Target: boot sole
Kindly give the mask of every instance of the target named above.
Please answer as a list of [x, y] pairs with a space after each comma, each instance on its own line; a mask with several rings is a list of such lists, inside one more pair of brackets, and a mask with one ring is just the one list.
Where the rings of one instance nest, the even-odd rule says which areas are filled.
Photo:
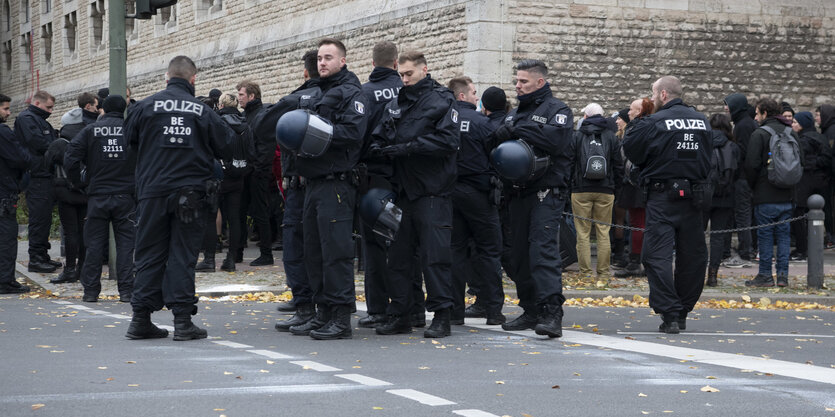
[[444, 332], [443, 334], [437, 335], [429, 334], [426, 332], [424, 332], [424, 338], [442, 338], [446, 337], [451, 336], [451, 332]]
[[562, 336], [562, 332], [554, 332], [544, 329], [538, 327], [540, 326], [537, 326], [534, 330], [537, 335], [547, 336], [550, 338], [558, 338]]
[[135, 340], [146, 339], [152, 339], [167, 338], [168, 334], [167, 330], [164, 334], [160, 333], [160, 334], [153, 335], [155, 334], [146, 334], [140, 335], [136, 334], [128, 333], [127, 332], [125, 336], [129, 339]]
[[391, 335], [404, 334], [408, 334], [412, 333], [412, 329], [410, 327], [408, 330], [404, 328], [400, 329], [397, 329], [393, 331], [380, 331], [379, 329], [375, 329], [375, 333], [378, 335]]
[[207, 338], [207, 334], [201, 335], [197, 335], [179, 336], [175, 334], [172, 340], [179, 341], [198, 340]]
[[309, 335], [312, 339], [321, 340], [329, 340], [348, 339], [352, 339], [352, 333], [342, 333], [335, 335], [320, 335], [314, 331], [311, 331]]

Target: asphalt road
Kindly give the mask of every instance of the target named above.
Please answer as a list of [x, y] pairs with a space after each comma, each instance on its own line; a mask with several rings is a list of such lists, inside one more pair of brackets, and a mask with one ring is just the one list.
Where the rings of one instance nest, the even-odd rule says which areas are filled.
[[[716, 416], [835, 416], [835, 355], [835, 311], [697, 310], [685, 333], [671, 337], [656, 332], [660, 320], [647, 309], [613, 308], [567, 308], [563, 339], [548, 339], [529, 332], [509, 333], [473, 318], [467, 326], [453, 326], [453, 336], [435, 341], [422, 338], [422, 331], [396, 336], [377, 336], [372, 329], [355, 329], [352, 340], [320, 341], [273, 331], [273, 323], [282, 316], [271, 304], [203, 302], [195, 321], [209, 329], [209, 340], [182, 342], [166, 339], [135, 341], [124, 339], [131, 307], [117, 302], [84, 304], [76, 300], [21, 299], [0, 295], [0, 416], [391, 416], [630, 416], [653, 415]], [[155, 322], [171, 326], [170, 311], [154, 314]], [[518, 314], [518, 307], [506, 307], [505, 313]], [[709, 386], [719, 392], [702, 392]]]

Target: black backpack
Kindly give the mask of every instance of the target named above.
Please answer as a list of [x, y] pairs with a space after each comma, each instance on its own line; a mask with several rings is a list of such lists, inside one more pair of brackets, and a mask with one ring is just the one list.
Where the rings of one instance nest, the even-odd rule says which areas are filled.
[[588, 180], [603, 180], [608, 177], [610, 152], [609, 144], [600, 132], [592, 135], [584, 134], [580, 145], [579, 172], [582, 178]]
[[714, 147], [711, 162], [710, 182], [713, 184], [715, 196], [726, 196], [731, 191], [738, 165], [738, 161], [734, 153], [734, 145], [732, 141], [728, 141], [720, 147]]

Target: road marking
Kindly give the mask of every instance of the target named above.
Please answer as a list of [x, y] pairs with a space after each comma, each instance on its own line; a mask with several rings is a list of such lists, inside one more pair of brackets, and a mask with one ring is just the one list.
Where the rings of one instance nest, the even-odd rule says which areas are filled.
[[258, 355], [265, 356], [272, 359], [289, 359], [293, 357], [286, 355], [277, 352], [266, 350], [247, 350], [247, 352], [253, 353]]
[[124, 315], [118, 314], [107, 314], [108, 317], [110, 317], [118, 319], [123, 319], [127, 320], [128, 319], [132, 319], [132, 317]]
[[102, 315], [108, 315], [112, 313], [110, 313], [106, 311], [94, 309], [91, 309], [87, 311], [90, 313]]
[[160, 325], [156, 323], [154, 324], [156, 324], [158, 328], [162, 329], [167, 330], [170, 332], [172, 332], [175, 330], [173, 326], [165, 325]]
[[337, 374], [334, 376], [356, 382], [368, 386], [383, 386], [394, 385], [388, 382], [362, 375], [358, 374]]
[[311, 361], [290, 361], [290, 363], [300, 366], [305, 367], [303, 368], [314, 370], [320, 372], [328, 372], [341, 371], [342, 369], [337, 368], [325, 365], [317, 362]]
[[[835, 369], [811, 365], [771, 359], [674, 346], [587, 333], [577, 331], [563, 330], [563, 336], [560, 340], [567, 343], [575, 343], [676, 359], [715, 365], [737, 369], [749, 369], [764, 373], [768, 373], [822, 383], [835, 384]], [[542, 338], [531, 331], [502, 331], [536, 339]], [[489, 330], [492, 326], [472, 326]], [[688, 335], [683, 332], [679, 337]]]
[[395, 390], [387, 390], [386, 392], [422, 403], [426, 405], [432, 406], [451, 405], [455, 405], [456, 403], [442, 398], [411, 389], [397, 389]]
[[[835, 335], [823, 335], [801, 334], [786, 334], [764, 333], [723, 333], [693, 332], [680, 333], [685, 336], [693, 335], [694, 336], [723, 336], [746, 337], [784, 337], [807, 338], [835, 338]], [[630, 335], [661, 335], [661, 332], [628, 332], [618, 331], [617, 334]]]
[[240, 349], [241, 348], [252, 348], [253, 346], [243, 344], [234, 342], [221, 340], [222, 341], [212, 341], [213, 343], [227, 347]]
[[72, 305], [68, 305], [68, 307], [69, 307], [80, 310], [93, 310], [90, 308], [85, 306], [73, 304]]
[[53, 301], [53, 303], [58, 304], [65, 305], [72, 304], [72, 302], [60, 300], [56, 301]]
[[473, 409], [468, 409], [466, 410], [457, 410], [453, 411], [453, 415], [454, 414], [466, 417], [500, 417], [498, 416], [481, 410]]

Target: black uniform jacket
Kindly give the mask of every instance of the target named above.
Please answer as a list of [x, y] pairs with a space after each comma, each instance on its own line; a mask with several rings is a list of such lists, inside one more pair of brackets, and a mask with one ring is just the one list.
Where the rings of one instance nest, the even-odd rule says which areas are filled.
[[476, 106], [468, 102], [457, 101], [460, 113], [460, 146], [457, 157], [458, 182], [468, 184], [479, 190], [487, 192], [491, 189], [490, 181], [491, 171], [489, 159], [489, 138], [493, 131], [488, 118], [481, 113], [476, 111]]
[[135, 181], [134, 174], [136, 162], [134, 152], [130, 151], [124, 136], [124, 118], [120, 112], [112, 112], [104, 115], [96, 122], [85, 127], [70, 143], [64, 159], [64, 165], [68, 177], [73, 184], [79, 184], [81, 179], [81, 166], [86, 166], [86, 179], [89, 184], [86, 189], [88, 195], [111, 195], [122, 194], [133, 195], [135, 191]]
[[21, 112], [15, 120], [14, 127], [14, 132], [19, 142], [25, 146], [28, 150], [31, 158], [30, 165], [31, 176], [34, 178], [51, 178], [52, 174], [48, 169], [44, 160], [44, 156], [49, 146], [57, 137], [57, 133], [47, 119], [51, 114], [33, 105], [29, 105], [28, 108]]
[[0, 199], [10, 195], [16, 195], [22, 191], [20, 184], [24, 174], [29, 167], [30, 163], [30, 157], [28, 152], [14, 135], [13, 131], [5, 123], [0, 123]]

